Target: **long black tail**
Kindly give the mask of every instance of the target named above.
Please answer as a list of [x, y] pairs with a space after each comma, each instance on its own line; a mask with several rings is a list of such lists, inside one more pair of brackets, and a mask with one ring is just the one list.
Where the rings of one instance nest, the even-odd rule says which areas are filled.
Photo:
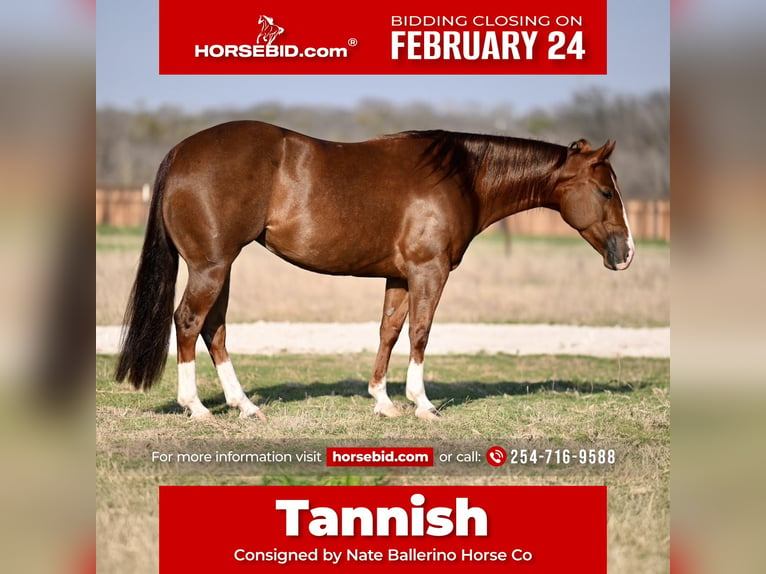
[[155, 180], [146, 233], [137, 273], [123, 321], [122, 347], [114, 376], [119, 382], [127, 378], [136, 389], [148, 389], [161, 377], [167, 358], [173, 313], [175, 289], [178, 267], [178, 252], [166, 232], [161, 211], [161, 203], [166, 177], [175, 154], [172, 150], [162, 161]]

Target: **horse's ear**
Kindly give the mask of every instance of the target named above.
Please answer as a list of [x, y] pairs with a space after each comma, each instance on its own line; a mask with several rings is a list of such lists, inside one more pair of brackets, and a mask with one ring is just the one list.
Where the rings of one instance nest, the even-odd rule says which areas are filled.
[[568, 154], [583, 153], [587, 152], [591, 150], [591, 145], [586, 139], [580, 139], [576, 141], [571, 143], [568, 148]]
[[605, 144], [598, 151], [598, 161], [603, 161], [609, 158], [613, 152], [616, 145], [616, 141], [607, 140]]

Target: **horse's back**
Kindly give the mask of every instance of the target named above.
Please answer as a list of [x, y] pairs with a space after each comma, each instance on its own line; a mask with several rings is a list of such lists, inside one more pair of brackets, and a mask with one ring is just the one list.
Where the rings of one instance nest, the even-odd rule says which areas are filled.
[[206, 261], [235, 254], [247, 243], [257, 240], [273, 252], [295, 264], [322, 273], [396, 277], [404, 274], [403, 246], [419, 245], [428, 236], [429, 250], [440, 251], [452, 244], [457, 252], [470, 233], [470, 209], [454, 182], [445, 181], [421, 160], [427, 140], [395, 135], [356, 143], [329, 142], [261, 122], [240, 121], [218, 125], [191, 136], [177, 146], [168, 181], [163, 213], [169, 232], [182, 255], [201, 253]]

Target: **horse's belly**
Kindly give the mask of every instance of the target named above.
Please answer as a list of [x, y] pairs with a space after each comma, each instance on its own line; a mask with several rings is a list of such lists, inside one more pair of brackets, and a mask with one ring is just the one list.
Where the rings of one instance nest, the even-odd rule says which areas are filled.
[[280, 233], [278, 229], [267, 229], [262, 242], [268, 250], [294, 265], [319, 273], [338, 275], [348, 275], [378, 277], [397, 277], [402, 275], [401, 270], [402, 266], [401, 257], [395, 248], [382, 248], [374, 241], [363, 239], [359, 233], [337, 234], [331, 233], [321, 239], [306, 233]]

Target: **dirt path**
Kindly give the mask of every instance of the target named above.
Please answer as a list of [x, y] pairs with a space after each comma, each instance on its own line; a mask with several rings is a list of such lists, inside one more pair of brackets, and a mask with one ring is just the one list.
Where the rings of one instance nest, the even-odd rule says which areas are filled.
[[[604, 357], [655, 357], [666, 358], [670, 356], [670, 328], [583, 327], [556, 325], [521, 325], [452, 323], [434, 325], [429, 339], [428, 354], [485, 353], [586, 355]], [[270, 355], [282, 352], [323, 354], [350, 353], [377, 350], [378, 325], [374, 323], [305, 323], [258, 322], [254, 323], [227, 325], [228, 350], [233, 353]], [[96, 353], [117, 354], [120, 335], [120, 326], [96, 326]], [[399, 354], [407, 354], [409, 349], [405, 330], [393, 352]], [[206, 352], [201, 339], [198, 344], [198, 352]], [[174, 334], [171, 343], [171, 353], [175, 353]]]

